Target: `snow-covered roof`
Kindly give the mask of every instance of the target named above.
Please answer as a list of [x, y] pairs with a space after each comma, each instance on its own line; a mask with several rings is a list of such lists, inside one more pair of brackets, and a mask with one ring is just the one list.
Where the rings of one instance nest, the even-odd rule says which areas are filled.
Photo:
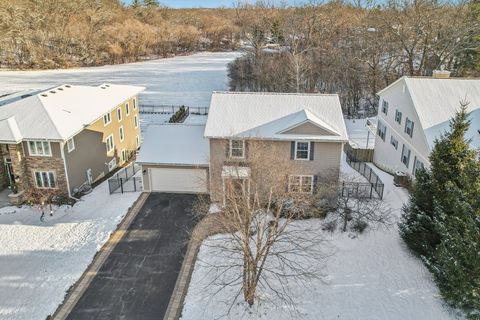
[[21, 140], [38, 139], [65, 141], [99, 118], [126, 100], [144, 90], [143, 87], [124, 85], [103, 84], [96, 86], [62, 85], [7, 104], [0, 107], [0, 141], [19, 142], [10, 138], [6, 129], [5, 121], [15, 128], [11, 121], [15, 122], [18, 130], [16, 138]]
[[480, 130], [480, 112], [478, 112], [480, 105], [480, 78], [443, 78], [421, 77], [403, 77], [398, 80], [386, 88], [379, 92], [379, 95], [400, 81], [404, 81], [412, 100], [429, 145], [432, 149], [435, 138], [438, 138], [443, 132], [449, 128], [449, 123], [459, 109], [462, 103], [468, 103], [467, 110], [470, 114], [471, 126], [466, 138], [472, 139], [472, 145], [478, 147], [479, 134], [477, 130]]
[[153, 125], [149, 125], [143, 138], [143, 142], [138, 156], [136, 162], [142, 164], [167, 165], [190, 166], [208, 166], [209, 162], [209, 140], [204, 137], [205, 125], [163, 124]]
[[[218, 138], [235, 137], [268, 139], [277, 140], [309, 140], [346, 142], [348, 138], [338, 95], [332, 94], [311, 94], [277, 93], [213, 92], [204, 136], [211, 138]], [[288, 131], [307, 123], [312, 124], [320, 130], [323, 134], [315, 133], [303, 134], [293, 133]]]

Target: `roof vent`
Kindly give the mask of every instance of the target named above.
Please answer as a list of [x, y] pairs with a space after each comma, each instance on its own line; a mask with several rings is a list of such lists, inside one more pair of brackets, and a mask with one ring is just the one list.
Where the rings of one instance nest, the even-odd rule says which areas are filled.
[[53, 90], [51, 90], [50, 93], [54, 94], [57, 93]]
[[47, 97], [47, 94], [40, 94], [42, 95], [40, 96]]
[[451, 72], [446, 70], [433, 70], [432, 77], [436, 79], [445, 79], [450, 77]]
[[101, 89], [107, 89], [105, 87], [101, 87]]
[[62, 91], [64, 90], [64, 89], [60, 87], [61, 88], [56, 89]]
[[71, 88], [71, 86], [69, 85], [65, 85], [66, 88]]
[[108, 84], [104, 85], [107, 87], [110, 87], [110, 85]]

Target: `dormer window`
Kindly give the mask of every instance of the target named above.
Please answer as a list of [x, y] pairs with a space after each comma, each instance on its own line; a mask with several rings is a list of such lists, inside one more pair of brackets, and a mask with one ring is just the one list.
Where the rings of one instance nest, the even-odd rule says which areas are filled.
[[30, 156], [52, 156], [51, 148], [50, 146], [50, 142], [44, 141], [28, 141], [28, 145], [29, 153]]
[[230, 140], [229, 144], [230, 148], [229, 154], [231, 158], [245, 158], [245, 141], [243, 140]]

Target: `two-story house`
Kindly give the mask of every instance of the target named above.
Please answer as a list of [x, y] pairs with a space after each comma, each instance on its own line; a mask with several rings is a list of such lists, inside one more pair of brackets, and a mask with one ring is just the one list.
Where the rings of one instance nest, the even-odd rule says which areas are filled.
[[74, 189], [86, 183], [91, 184], [126, 162], [132, 153], [136, 151], [140, 144], [139, 112], [138, 95], [145, 88], [125, 85], [104, 84], [97, 86], [62, 85], [42, 92], [24, 96], [0, 107], [0, 155], [4, 165], [0, 167], [0, 185], [14, 187], [20, 193], [33, 188], [41, 190], [54, 190], [70, 196]]
[[[233, 178], [249, 179], [250, 171], [248, 167], [253, 145], [260, 142], [265, 152], [273, 152], [281, 159], [291, 161], [296, 173], [288, 180], [303, 192], [313, 192], [315, 179], [320, 176], [328, 176], [338, 179], [343, 144], [348, 140], [338, 95], [306, 94], [213, 92], [206, 126], [176, 125], [151, 126], [146, 132], [145, 141], [137, 162], [143, 165], [145, 190], [167, 192], [209, 193], [213, 202], [222, 202], [225, 179]], [[232, 162], [241, 163], [243, 167], [232, 169]], [[168, 152], [158, 152], [158, 150], [168, 150]]]
[[436, 71], [433, 77], [402, 77], [378, 93], [379, 97], [379, 104], [377, 133], [375, 141], [374, 161], [377, 166], [392, 173], [398, 171], [414, 176], [418, 168], [429, 166], [429, 155], [434, 145], [434, 141], [444, 132], [449, 129], [449, 122], [459, 109], [462, 103], [468, 103], [467, 110], [472, 123], [465, 139], [470, 139], [471, 147], [480, 148], [480, 79], [448, 78], [448, 72], [442, 71]]

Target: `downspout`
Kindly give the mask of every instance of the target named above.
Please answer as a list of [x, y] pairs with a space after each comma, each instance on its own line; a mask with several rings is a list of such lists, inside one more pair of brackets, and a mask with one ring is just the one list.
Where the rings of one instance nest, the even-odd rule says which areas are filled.
[[64, 142], [60, 142], [61, 157], [62, 157], [64, 165], [66, 181], [67, 183], [67, 189], [69, 198], [72, 198], [70, 187], [69, 179], [68, 174], [67, 165], [64, 150]]

